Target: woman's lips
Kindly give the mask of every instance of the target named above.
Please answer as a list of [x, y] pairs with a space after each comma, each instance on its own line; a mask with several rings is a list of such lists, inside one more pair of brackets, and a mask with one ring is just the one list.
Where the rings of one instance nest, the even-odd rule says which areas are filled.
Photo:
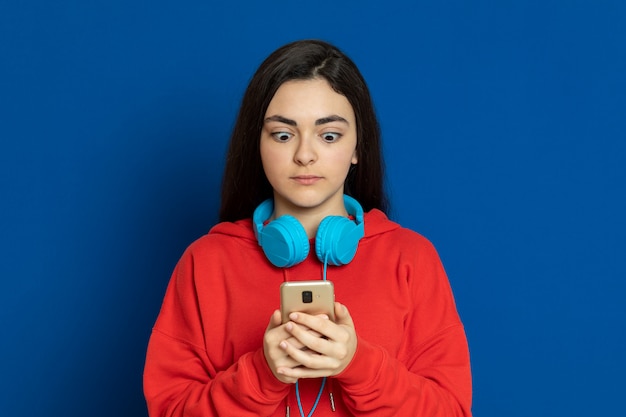
[[312, 175], [300, 175], [302, 176], [298, 176], [292, 177], [293, 180], [298, 183], [304, 185], [311, 185], [315, 183], [321, 179], [321, 177]]

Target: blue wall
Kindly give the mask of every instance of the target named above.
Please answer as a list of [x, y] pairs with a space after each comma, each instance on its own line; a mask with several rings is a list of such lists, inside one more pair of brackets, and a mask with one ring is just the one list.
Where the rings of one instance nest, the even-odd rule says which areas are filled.
[[224, 149], [244, 89], [254, 69], [270, 51], [291, 40], [314, 37], [333, 41], [352, 56], [370, 83], [383, 129], [394, 218], [433, 240], [448, 271], [466, 327], [472, 353], [477, 417], [605, 415], [623, 412], [626, 365], [626, 226], [624, 222], [626, 185], [626, 3], [619, 1], [527, 1], [301, 2], [111, 1], [103, 2], [67, 1], [3, 2], [0, 6], [0, 231], [1, 266], [0, 317], [1, 334], [0, 413], [4, 416], [146, 416], [140, 381], [146, 344], [173, 266], [185, 247], [215, 224]]

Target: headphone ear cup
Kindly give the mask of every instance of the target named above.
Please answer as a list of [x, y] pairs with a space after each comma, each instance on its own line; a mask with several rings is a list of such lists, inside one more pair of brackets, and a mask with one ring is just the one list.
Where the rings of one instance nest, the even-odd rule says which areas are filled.
[[265, 226], [261, 232], [263, 234], [262, 241], [262, 247], [265, 254], [272, 264], [278, 267], [290, 267], [303, 261], [308, 256], [309, 250], [309, 240], [303, 227], [295, 217], [288, 215], [284, 215]]
[[318, 259], [322, 262], [328, 261], [329, 264], [337, 266], [348, 264], [354, 257], [358, 247], [358, 243], [362, 235], [353, 221], [341, 216], [327, 216], [320, 224], [316, 236], [315, 248]]

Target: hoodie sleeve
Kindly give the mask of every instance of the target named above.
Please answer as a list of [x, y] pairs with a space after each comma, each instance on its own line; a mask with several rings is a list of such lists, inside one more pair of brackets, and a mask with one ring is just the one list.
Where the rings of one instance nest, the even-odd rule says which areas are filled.
[[225, 370], [217, 370], [214, 359], [209, 356], [205, 347], [205, 338], [195, 282], [193, 256], [188, 251], [180, 260], [169, 283], [160, 313], [149, 341], [144, 372], [144, 391], [150, 417], [203, 417], [233, 415], [242, 416], [252, 416], [271, 415], [282, 402], [289, 391], [289, 386], [276, 379], [266, 363], [262, 349], [255, 350], [244, 354]]
[[428, 242], [419, 255], [408, 264], [408, 278], [413, 306], [405, 327], [404, 346], [400, 355], [396, 358], [385, 349], [359, 337], [356, 353], [351, 363], [345, 371], [336, 377], [345, 394], [343, 401], [354, 415], [365, 416], [429, 416], [450, 417], [471, 416], [471, 377], [469, 355], [465, 332], [458, 316], [448, 280], [435, 249]]

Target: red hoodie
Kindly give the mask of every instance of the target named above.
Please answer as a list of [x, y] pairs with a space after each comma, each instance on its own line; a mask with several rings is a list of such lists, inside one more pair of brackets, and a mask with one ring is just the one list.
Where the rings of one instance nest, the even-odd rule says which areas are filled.
[[[287, 269], [275, 268], [265, 257], [254, 236], [250, 219], [216, 225], [210, 232], [189, 246], [175, 268], [149, 342], [144, 373], [144, 389], [150, 417], [285, 416], [288, 406], [293, 417], [299, 414], [294, 385], [282, 383], [274, 377], [264, 358], [263, 337], [272, 314], [279, 306], [279, 285], [285, 281], [322, 279], [323, 267], [312, 250], [304, 262]], [[351, 263], [340, 267], [328, 266], [327, 279], [334, 282], [336, 300], [347, 306], [354, 321], [358, 339], [357, 351], [352, 361], [340, 375], [328, 379], [314, 416], [471, 416], [471, 377], [467, 342], [447, 278], [435, 249], [425, 238], [388, 220], [382, 212], [373, 210], [365, 215], [365, 234]], [[299, 388], [303, 410], [308, 414], [320, 389], [321, 379], [300, 379]], [[336, 411], [331, 410], [331, 392]]]

